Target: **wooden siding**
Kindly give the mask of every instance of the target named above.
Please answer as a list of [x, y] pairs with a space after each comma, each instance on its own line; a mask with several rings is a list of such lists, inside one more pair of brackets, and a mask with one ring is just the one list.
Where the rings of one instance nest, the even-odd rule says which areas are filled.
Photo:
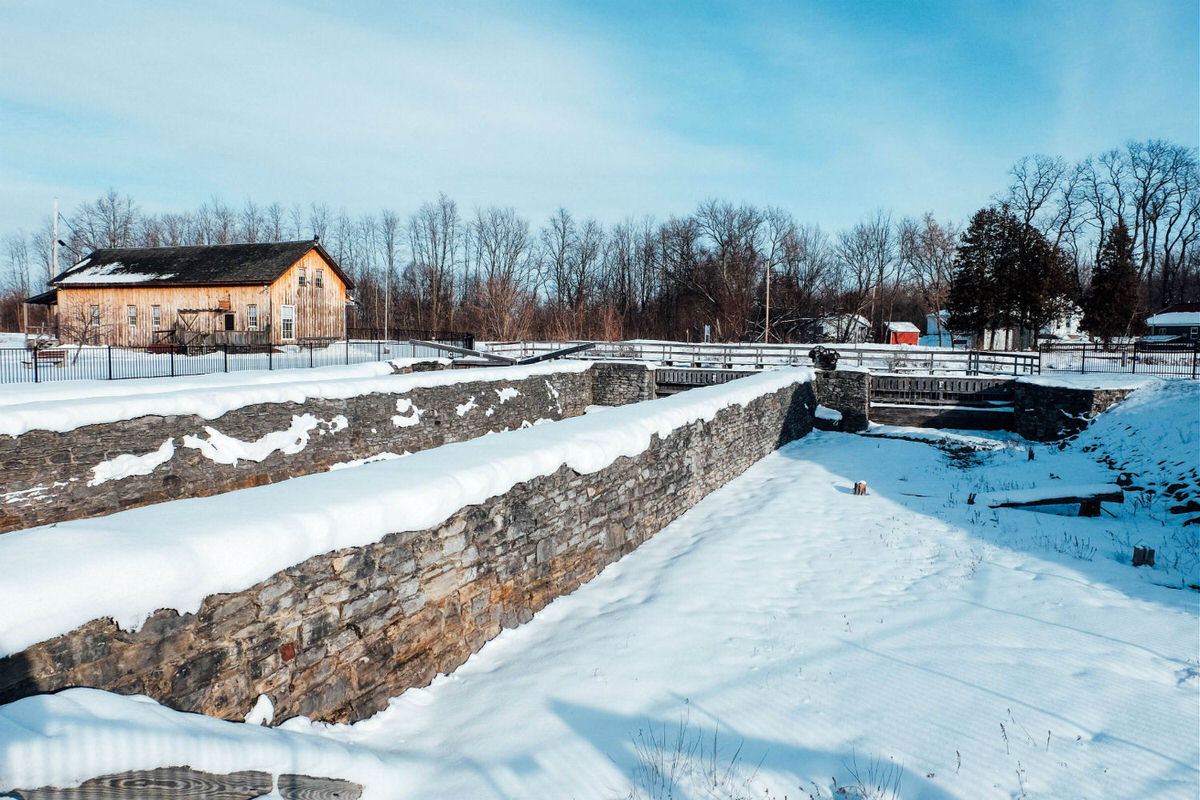
[[[267, 332], [272, 343], [281, 343], [281, 305], [296, 305], [295, 339], [316, 338], [345, 338], [345, 285], [326, 261], [313, 249], [269, 286], [141, 287], [135, 286], [59, 287], [57, 314], [63, 339], [73, 341], [85, 324], [92, 305], [100, 306], [100, 324], [90, 331], [89, 343], [144, 347], [156, 342], [155, 331], [168, 329], [175, 325], [181, 309], [206, 309], [193, 316], [192, 329], [211, 334], [224, 330], [225, 314], [234, 314], [234, 331], [249, 330], [248, 305], [257, 305], [259, 331]], [[129, 326], [127, 309], [131, 305], [137, 308], [137, 325]], [[303, 289], [297, 285], [299, 267], [306, 268], [307, 280]], [[323, 288], [315, 288], [313, 279], [317, 268], [323, 271]], [[161, 325], [153, 325], [153, 308], [157, 304], [161, 309]]]
[[[316, 250], [312, 250], [290, 268], [270, 287], [271, 316], [273, 339], [277, 342], [281, 342], [281, 306], [294, 305], [296, 309], [295, 316], [296, 339], [322, 338], [345, 339], [345, 285], [326, 261]], [[314, 277], [318, 269], [323, 271], [323, 287], [316, 288]], [[304, 287], [298, 286], [298, 275], [301, 268], [306, 270], [306, 283]]]

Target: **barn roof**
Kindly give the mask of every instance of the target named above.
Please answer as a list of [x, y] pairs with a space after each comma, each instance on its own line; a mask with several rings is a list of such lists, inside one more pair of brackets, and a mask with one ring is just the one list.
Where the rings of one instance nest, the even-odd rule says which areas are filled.
[[354, 284], [316, 240], [284, 242], [178, 247], [102, 249], [94, 251], [85, 258], [50, 281], [55, 286], [95, 285], [142, 286], [255, 284], [270, 284], [307, 253], [315, 248], [350, 290]]

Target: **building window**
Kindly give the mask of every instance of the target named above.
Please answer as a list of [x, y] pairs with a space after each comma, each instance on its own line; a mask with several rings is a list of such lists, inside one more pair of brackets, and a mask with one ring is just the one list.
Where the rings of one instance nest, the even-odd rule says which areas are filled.
[[133, 305], [128, 305], [127, 308], [128, 325], [134, 328], [137, 324], [137, 306]]
[[281, 309], [280, 327], [281, 331], [281, 340], [295, 340], [295, 305], [283, 305]]
[[152, 327], [155, 329], [160, 329], [162, 324], [162, 314], [160, 305], [152, 305]]
[[100, 321], [100, 305], [90, 305], [90, 324], [94, 325], [98, 325]]
[[304, 287], [306, 284], [306, 269], [301, 266], [298, 270], [298, 287]]
[[247, 326], [249, 330], [258, 330], [258, 310], [256, 304], [249, 304], [247, 307]]
[[315, 288], [323, 288], [323, 269], [316, 269], [314, 277], [314, 284]]

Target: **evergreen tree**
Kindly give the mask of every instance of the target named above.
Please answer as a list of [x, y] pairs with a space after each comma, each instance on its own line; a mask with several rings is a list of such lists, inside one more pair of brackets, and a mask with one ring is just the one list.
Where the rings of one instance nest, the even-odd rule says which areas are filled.
[[1097, 265], [1084, 304], [1083, 328], [1090, 333], [1103, 339], [1106, 345], [1115, 337], [1129, 334], [1139, 311], [1139, 281], [1133, 253], [1133, 242], [1123, 220], [1119, 220], [1103, 240], [1098, 256]]
[[995, 280], [1002, 251], [1002, 215], [997, 209], [985, 208], [975, 214], [957, 251], [946, 308], [950, 315], [948, 324], [951, 331], [972, 333], [979, 340], [987, 329], [994, 327], [998, 313], [997, 290]]
[[947, 307], [951, 314], [950, 329], [976, 333], [976, 342], [983, 343], [983, 334], [990, 330], [1016, 328], [1022, 343], [1031, 343], [1038, 330], [1063, 310], [1069, 295], [1070, 275], [1066, 259], [1036, 228], [1019, 220], [1005, 208], [985, 208], [975, 214], [958, 250]]

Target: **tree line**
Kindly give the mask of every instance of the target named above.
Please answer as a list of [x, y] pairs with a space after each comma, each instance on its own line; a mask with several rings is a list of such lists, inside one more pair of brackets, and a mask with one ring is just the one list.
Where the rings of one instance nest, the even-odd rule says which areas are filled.
[[[112, 190], [60, 217], [60, 268], [98, 248], [224, 244], [318, 238], [357, 285], [348, 325], [382, 333], [383, 328], [468, 330], [483, 338], [659, 338], [700, 340], [708, 329], [714, 340], [811, 341], [813, 319], [867, 318], [872, 340], [883, 340], [888, 320], [907, 320], [924, 327], [925, 314], [948, 310], [960, 330], [1018, 329], [1027, 344], [1040, 325], [1073, 302], [1111, 330], [1135, 328], [1138, 314], [1200, 295], [1200, 172], [1195, 149], [1151, 139], [1072, 162], [1041, 155], [1020, 159], [1009, 172], [1011, 180], [966, 226], [928, 214], [898, 219], [882, 209], [833, 234], [797, 220], [785, 209], [709, 199], [691, 214], [667, 219], [631, 218], [607, 225], [561, 208], [536, 224], [503, 205], [466, 210], [443, 194], [405, 215], [391, 209], [355, 216], [318, 204], [230, 205], [216, 197], [190, 212], [148, 214], [130, 197]], [[49, 219], [34, 232], [16, 231], [4, 237], [0, 325], [11, 331], [19, 325], [20, 299], [40, 291], [49, 277], [53, 224]], [[1115, 257], [1126, 273], [1111, 272]], [[1127, 302], [1113, 311], [1113, 297]]]

